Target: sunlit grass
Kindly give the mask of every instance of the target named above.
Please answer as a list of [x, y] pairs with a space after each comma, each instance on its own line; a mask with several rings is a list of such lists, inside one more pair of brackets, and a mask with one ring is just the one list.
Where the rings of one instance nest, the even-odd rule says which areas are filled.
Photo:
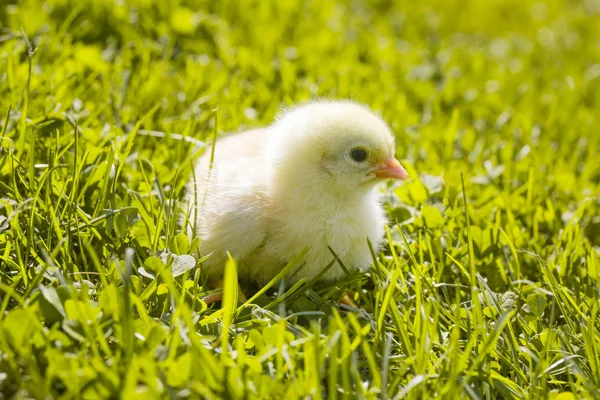
[[[589, 398], [600, 398], [600, 206], [599, 119], [600, 67], [600, 3], [596, 0], [535, 2], [510, 0], [494, 2], [433, 1], [406, 2], [364, 1], [191, 1], [177, 2], [128, 1], [21, 0], [0, 5], [0, 317], [0, 394], [5, 397], [66, 397], [315, 398]], [[397, 133], [398, 153], [413, 180], [385, 187], [385, 206], [390, 218], [386, 250], [376, 255], [369, 274], [350, 275], [336, 285], [305, 279], [291, 286], [278, 277], [263, 288], [249, 282], [238, 282], [250, 300], [235, 304], [238, 291], [234, 259], [228, 262], [222, 304], [206, 306], [202, 298], [216, 290], [205, 285], [196, 255], [203, 245], [186, 230], [181, 199], [194, 162], [215, 134], [269, 124], [282, 106], [315, 97], [354, 98], [380, 112]], [[348, 290], [361, 309], [353, 310], [336, 302]], [[300, 263], [297, 258], [282, 268], [293, 273]]]

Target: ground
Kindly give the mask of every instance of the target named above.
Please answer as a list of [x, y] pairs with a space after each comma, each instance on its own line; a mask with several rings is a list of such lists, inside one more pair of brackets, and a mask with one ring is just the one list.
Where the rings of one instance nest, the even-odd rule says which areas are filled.
[[[598, 398], [600, 394], [600, 133], [600, 0], [412, 1], [298, 1], [7, 0], [0, 5], [0, 323], [0, 398], [89, 398], [122, 396], [126, 398], [450, 398]], [[199, 273], [202, 266], [190, 257], [201, 244], [182, 228], [178, 210], [193, 161], [205, 150], [204, 143], [216, 134], [267, 125], [282, 107], [318, 96], [353, 99], [369, 105], [389, 122], [397, 137], [397, 154], [413, 180], [384, 187], [390, 222], [386, 246], [368, 273], [352, 276], [335, 285], [304, 281], [290, 288], [271, 281], [268, 291], [243, 282], [250, 302], [236, 305], [235, 263], [229, 263], [223, 302], [208, 306], [201, 300], [208, 290]], [[336, 302], [345, 291], [353, 292], [358, 311]]]

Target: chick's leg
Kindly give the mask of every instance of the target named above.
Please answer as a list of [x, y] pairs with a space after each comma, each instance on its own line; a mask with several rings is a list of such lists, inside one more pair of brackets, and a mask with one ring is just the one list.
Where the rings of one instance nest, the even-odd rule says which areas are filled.
[[347, 292], [340, 298], [339, 303], [342, 304], [349, 306], [349, 307], [358, 308], [358, 307], [354, 301], [351, 298], [349, 294], [351, 293], [349, 292]]
[[[217, 293], [207, 295], [201, 299], [208, 305], [222, 300], [223, 296], [223, 291], [224, 283], [222, 279], [218, 279], [213, 281], [211, 285], [214, 289], [221, 289], [221, 291]], [[245, 295], [238, 286], [238, 302], [245, 302], [247, 299]]]

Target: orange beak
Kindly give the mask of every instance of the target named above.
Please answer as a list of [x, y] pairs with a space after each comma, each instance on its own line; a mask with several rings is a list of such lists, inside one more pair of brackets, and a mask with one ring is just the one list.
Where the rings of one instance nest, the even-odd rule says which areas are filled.
[[384, 166], [374, 170], [374, 173], [377, 178], [387, 178], [404, 180], [408, 178], [409, 176], [405, 169], [404, 169], [396, 158], [391, 156], [385, 161]]

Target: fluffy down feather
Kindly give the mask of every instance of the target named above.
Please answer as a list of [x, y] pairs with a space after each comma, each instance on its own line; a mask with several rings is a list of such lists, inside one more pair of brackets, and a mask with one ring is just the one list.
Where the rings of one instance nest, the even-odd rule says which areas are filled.
[[[209, 168], [210, 152], [202, 156], [195, 167], [195, 177], [188, 185], [188, 203], [192, 218], [196, 217], [196, 233], [201, 239], [201, 254], [213, 253], [203, 265], [203, 273], [216, 279], [222, 275], [227, 251], [239, 261], [239, 277], [264, 282], [275, 276], [287, 262], [308, 245], [310, 249], [304, 259], [304, 266], [293, 278], [313, 277], [334, 259], [329, 247], [333, 249], [347, 268], [366, 270], [372, 261], [367, 239], [376, 247], [380, 245], [386, 220], [375, 185], [384, 178], [407, 179], [406, 172], [394, 157], [394, 137], [386, 123], [364, 106], [344, 101], [322, 101], [307, 104], [288, 110], [269, 127], [226, 137], [217, 141], [213, 166]], [[337, 263], [322, 278], [332, 280], [343, 277], [344, 271]]]

